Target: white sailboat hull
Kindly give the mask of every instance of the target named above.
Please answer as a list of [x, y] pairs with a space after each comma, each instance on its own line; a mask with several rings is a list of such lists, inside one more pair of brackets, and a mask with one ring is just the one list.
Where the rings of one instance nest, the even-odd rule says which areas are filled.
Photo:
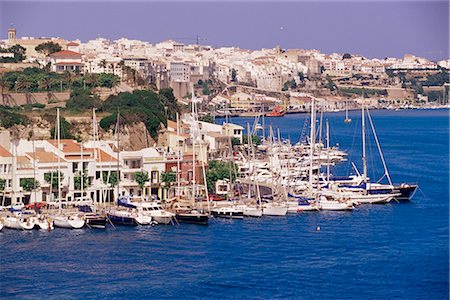
[[7, 217], [4, 222], [5, 222], [4, 226], [11, 229], [22, 230], [31, 230], [33, 229], [35, 224], [32, 218], [23, 219], [15, 217]]
[[321, 201], [320, 204], [321, 209], [323, 210], [336, 211], [340, 211], [351, 210], [354, 208], [353, 205], [346, 202], [332, 201]]
[[71, 229], [81, 229], [85, 224], [85, 220], [81, 218], [77, 217], [57, 216], [56, 216], [52, 219], [54, 219], [54, 226], [57, 227]]
[[369, 204], [386, 203], [390, 202], [393, 198], [393, 195], [387, 194], [388, 195], [382, 194], [380, 195], [354, 195], [350, 196], [351, 201], [355, 203], [356, 204]]
[[261, 208], [255, 207], [245, 207], [244, 209], [243, 207], [243, 212], [244, 216], [253, 217], [262, 217], [263, 213]]
[[263, 215], [270, 216], [284, 216], [287, 214], [288, 208], [287, 206], [281, 205], [275, 205], [270, 204], [266, 205], [263, 205]]
[[35, 223], [38, 228], [44, 230], [53, 230], [54, 228], [54, 221], [49, 218], [41, 219], [37, 217]]

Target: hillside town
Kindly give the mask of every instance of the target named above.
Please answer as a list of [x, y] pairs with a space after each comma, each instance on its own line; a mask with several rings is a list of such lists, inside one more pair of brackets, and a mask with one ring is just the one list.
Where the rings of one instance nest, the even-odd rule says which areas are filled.
[[[205, 111], [221, 114], [259, 114], [270, 111], [280, 105], [285, 112], [307, 111], [312, 96], [327, 110], [340, 110], [360, 100], [375, 108], [393, 108], [430, 107], [448, 104], [449, 86], [447, 70], [450, 66], [448, 58], [436, 62], [406, 53], [403, 58], [367, 58], [357, 54], [343, 53], [324, 54], [317, 50], [283, 49], [279, 46], [271, 49], [249, 50], [232, 47], [215, 48], [198, 44], [186, 44], [171, 40], [164, 41], [156, 44], [123, 38], [114, 41], [102, 38], [83, 42], [79, 40], [69, 41], [62, 38], [43, 38], [19, 37], [15, 28], [8, 28], [8, 39], [0, 42], [0, 72], [15, 71], [31, 67], [44, 68], [57, 73], [71, 72], [79, 74], [98, 74], [103, 73], [116, 75], [119, 80], [114, 92], [130, 91], [138, 87], [147, 87], [157, 90], [170, 87], [179, 103], [189, 104], [191, 85], [195, 84], [196, 92], [203, 100]], [[22, 93], [28, 92], [26, 84], [21, 87], [2, 85], [2, 101], [6, 105], [6, 98], [21, 105], [24, 100]], [[67, 101], [68, 94], [55, 96]], [[109, 91], [103, 91], [105, 98], [109, 95]], [[46, 101], [38, 96], [35, 101]], [[7, 91], [8, 97], [3, 96]]]

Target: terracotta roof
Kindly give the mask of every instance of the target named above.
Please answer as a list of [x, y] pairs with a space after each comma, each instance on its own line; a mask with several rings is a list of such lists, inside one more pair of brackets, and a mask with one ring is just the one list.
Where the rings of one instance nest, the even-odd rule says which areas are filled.
[[77, 62], [61, 62], [54, 64], [57, 65], [75, 65], [79, 66], [83, 65], [83, 63]]
[[81, 54], [73, 51], [67, 50], [61, 50], [63, 51], [56, 52], [50, 55], [50, 57], [60, 58], [67, 57], [72, 57], [81, 58]]
[[79, 44], [74, 42], [70, 42], [66, 45], [69, 46], [79, 46]]
[[114, 157], [110, 155], [104, 151], [100, 149], [97, 149], [97, 157], [98, 161], [105, 162], [117, 162], [117, 159]]
[[[51, 152], [41, 151], [38, 150], [33, 153], [34, 152], [28, 152], [25, 154], [34, 159], [35, 159], [40, 162], [45, 163], [56, 163], [58, 160], [58, 156], [55, 154]], [[65, 159], [61, 158], [61, 162], [62, 161]]]
[[[81, 148], [79, 144], [73, 140], [67, 139], [62, 139], [64, 140], [60, 140], [60, 145], [62, 145], [62, 151], [65, 153], [81, 153]], [[53, 140], [49, 140], [47, 141], [55, 147], [57, 147], [58, 144], [57, 141]]]
[[30, 159], [28, 157], [24, 156], [17, 156], [17, 163], [20, 164], [25, 164], [30, 162]]
[[0, 146], [0, 157], [12, 157], [12, 155], [9, 151], [4, 148], [5, 147]]

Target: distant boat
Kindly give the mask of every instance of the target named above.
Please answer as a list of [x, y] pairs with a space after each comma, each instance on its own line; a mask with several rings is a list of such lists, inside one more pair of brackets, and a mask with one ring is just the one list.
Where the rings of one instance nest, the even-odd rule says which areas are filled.
[[352, 119], [348, 117], [348, 104], [346, 101], [346, 108], [345, 110], [346, 116], [344, 120], [345, 123], [351, 123], [352, 121]]
[[271, 111], [273, 112], [266, 113], [265, 117], [281, 117], [285, 115], [286, 113], [283, 108], [282, 106], [275, 106], [275, 108]]

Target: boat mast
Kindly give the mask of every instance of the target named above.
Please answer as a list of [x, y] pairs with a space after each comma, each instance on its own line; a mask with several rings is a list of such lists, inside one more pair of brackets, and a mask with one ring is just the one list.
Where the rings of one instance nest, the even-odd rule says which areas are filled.
[[60, 112], [58, 107], [57, 110], [57, 142], [58, 154], [57, 161], [58, 181], [58, 191], [59, 207], [59, 211], [60, 215], [62, 211], [61, 192], [61, 182], [60, 163], [60, 155], [59, 151], [61, 151], [60, 144]]
[[117, 204], [119, 207], [120, 188], [120, 145], [120, 134], [119, 136], [120, 130], [120, 115], [118, 110], [117, 115], [117, 158], [117, 171], [116, 169], [117, 174], [116, 178], [117, 188]]
[[309, 177], [309, 185], [308, 183], [310, 196], [312, 196], [313, 186], [312, 178], [313, 176], [313, 159], [315, 143], [315, 125], [316, 127], [315, 120], [315, 116], [314, 97], [312, 98], [311, 107], [311, 113], [310, 134], [310, 156]]
[[390, 185], [393, 185], [384, 157], [381, 147], [381, 146], [378, 139], [369, 110], [367, 110], [367, 113], [370, 124], [372, 129], [377, 146], [380, 156], [384, 169], [385, 174], [384, 174], [387, 178], [388, 181]]
[[96, 184], [97, 178], [96, 168], [97, 160], [96, 141], [96, 132], [97, 128], [96, 123], [96, 119], [95, 108], [92, 109], [93, 115], [93, 147], [94, 167], [94, 178], [93, 182], [94, 196], [94, 203], [97, 204], [97, 191]]
[[180, 145], [179, 140], [178, 140], [180, 135], [179, 120], [179, 116], [178, 111], [176, 115], [177, 129], [177, 138], [178, 136], [177, 143], [177, 175], [176, 173], [177, 179], [177, 199], [181, 198], [180, 197], [181, 187], [181, 176], [180, 171], [181, 173], [180, 157], [181, 153], [180, 152]]
[[363, 172], [363, 181], [366, 182], [367, 180], [367, 169], [366, 152], [366, 148], [365, 129], [365, 119], [364, 106], [364, 102], [362, 105], [361, 115], [362, 117], [362, 154]]
[[[83, 143], [84, 142], [80, 141], [81, 147], [81, 173], [80, 177], [81, 189], [81, 198], [83, 202], [84, 194], [84, 168], [83, 151]], [[94, 150], [95, 152], [95, 149]]]
[[329, 122], [327, 118], [326, 121], [326, 138], [327, 142], [326, 146], [327, 150], [327, 182], [329, 182], [330, 174], [330, 163], [329, 159], [330, 151], [330, 145], [329, 128]]
[[192, 138], [192, 172], [193, 176], [192, 181], [192, 185], [193, 203], [195, 204], [196, 191], [196, 187], [195, 180], [196, 172], [195, 167], [196, 169], [195, 161], [196, 157], [195, 152], [195, 131], [197, 126], [196, 121], [194, 116], [195, 112], [194, 105], [194, 94], [193, 96], [194, 91], [192, 87], [192, 94], [191, 103], [192, 109], [191, 113], [192, 113], [193, 124], [191, 132]]

